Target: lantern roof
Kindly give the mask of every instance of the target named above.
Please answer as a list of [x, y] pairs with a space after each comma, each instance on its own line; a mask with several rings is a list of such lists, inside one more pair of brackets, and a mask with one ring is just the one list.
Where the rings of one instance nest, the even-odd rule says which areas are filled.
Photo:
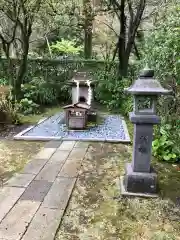
[[134, 83], [130, 87], [125, 89], [125, 91], [134, 95], [166, 95], [171, 93], [171, 91], [166, 89], [162, 87], [159, 81], [154, 78], [154, 70], [150, 69], [144, 69], [140, 74], [138, 79], [134, 81]]

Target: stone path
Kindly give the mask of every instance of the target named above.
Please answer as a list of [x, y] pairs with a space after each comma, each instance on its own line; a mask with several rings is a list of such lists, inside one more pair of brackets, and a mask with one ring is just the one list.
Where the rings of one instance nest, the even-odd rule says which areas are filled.
[[88, 143], [84, 142], [66, 141], [62, 142], [54, 141], [46, 144], [45, 148], [39, 152], [33, 160], [27, 164], [22, 172], [17, 174], [4, 185], [0, 192], [0, 240], [53, 240], [60, 223], [74, 187], [82, 161], [86, 153], [88, 147]]

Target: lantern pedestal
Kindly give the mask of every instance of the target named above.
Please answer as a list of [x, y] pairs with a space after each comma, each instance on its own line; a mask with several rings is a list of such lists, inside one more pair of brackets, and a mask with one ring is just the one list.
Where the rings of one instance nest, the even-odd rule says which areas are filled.
[[129, 114], [130, 120], [134, 125], [133, 153], [132, 162], [126, 165], [125, 176], [121, 178], [121, 189], [122, 195], [140, 196], [149, 197], [156, 197], [157, 189], [157, 175], [151, 166], [151, 155], [153, 136], [153, 124], [159, 124], [161, 118], [156, 115], [156, 109], [157, 99], [159, 95], [168, 94], [171, 92], [163, 88], [159, 82], [154, 78], [154, 71], [150, 69], [145, 69], [140, 75], [140, 76], [126, 91], [134, 95], [134, 101], [133, 112]]
[[151, 153], [153, 133], [153, 125], [160, 123], [160, 118], [155, 115], [137, 115], [133, 113], [130, 113], [130, 119], [134, 126], [134, 138], [133, 155], [132, 162], [126, 165], [126, 170], [125, 168], [126, 173], [122, 181], [123, 186], [124, 190], [123, 195], [127, 195], [132, 194], [130, 195], [143, 196], [141, 195], [152, 197], [154, 193], [156, 197], [157, 187], [157, 175], [154, 171], [151, 166]]

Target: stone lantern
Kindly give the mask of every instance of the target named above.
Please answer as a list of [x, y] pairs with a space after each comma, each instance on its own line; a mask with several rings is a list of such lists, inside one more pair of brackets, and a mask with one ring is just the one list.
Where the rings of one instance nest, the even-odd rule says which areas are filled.
[[133, 112], [131, 112], [129, 116], [131, 121], [134, 125], [134, 129], [133, 150], [132, 162], [126, 165], [126, 172], [125, 176], [121, 178], [121, 185], [122, 195], [149, 196], [151, 197], [156, 196], [157, 190], [157, 175], [151, 166], [151, 154], [153, 135], [153, 125], [160, 123], [160, 117], [156, 115], [156, 111], [157, 99], [159, 95], [169, 94], [171, 91], [164, 89], [161, 85], [158, 80], [154, 79], [154, 71], [150, 69], [145, 69], [131, 87], [124, 90], [134, 96], [134, 101]]

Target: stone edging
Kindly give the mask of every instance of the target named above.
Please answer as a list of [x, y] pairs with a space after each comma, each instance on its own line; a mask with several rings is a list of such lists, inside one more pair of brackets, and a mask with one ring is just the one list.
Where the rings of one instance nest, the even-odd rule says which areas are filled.
[[126, 139], [115, 139], [97, 138], [88, 138], [84, 139], [79, 138], [79, 139], [71, 137], [72, 138], [67, 137], [55, 136], [48, 137], [44, 136], [25, 136], [23, 135], [32, 129], [36, 126], [37, 126], [49, 118], [50, 117], [48, 117], [40, 120], [36, 125], [32, 126], [31, 126], [14, 136], [14, 140], [18, 140], [35, 141], [50, 141], [54, 140], [55, 141], [59, 140], [68, 141], [79, 141], [98, 142], [102, 142], [119, 143], [130, 143], [131, 141], [128, 131], [128, 129], [125, 121], [122, 117], [122, 123]]

